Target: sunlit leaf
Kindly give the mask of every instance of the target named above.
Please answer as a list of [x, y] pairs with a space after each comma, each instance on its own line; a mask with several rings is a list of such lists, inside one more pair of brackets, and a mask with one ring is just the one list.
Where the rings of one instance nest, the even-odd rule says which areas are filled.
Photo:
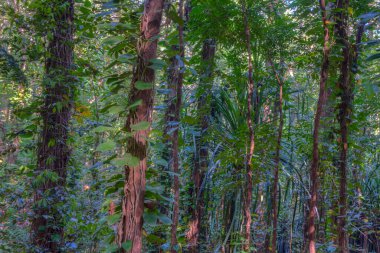
[[116, 143], [114, 141], [110, 140], [109, 140], [105, 142], [100, 144], [97, 148], [96, 150], [99, 151], [107, 151], [114, 150], [116, 146]]

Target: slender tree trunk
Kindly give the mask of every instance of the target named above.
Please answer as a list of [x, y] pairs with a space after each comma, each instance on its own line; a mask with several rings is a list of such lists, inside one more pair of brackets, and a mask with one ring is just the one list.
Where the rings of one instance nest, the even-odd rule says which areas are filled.
[[360, 54], [360, 49], [364, 32], [365, 30], [365, 23], [364, 23], [360, 21], [357, 26], [356, 39], [355, 45], [354, 47], [353, 66], [353, 74], [357, 74], [359, 69], [358, 63]]
[[[173, 253], [177, 252], [176, 248], [178, 243], [177, 240], [177, 229], [179, 217], [179, 199], [180, 195], [179, 174], [180, 173], [179, 166], [179, 151], [178, 142], [179, 132], [180, 112], [182, 101], [183, 69], [184, 50], [183, 31], [183, 25], [179, 24], [178, 26], [179, 48], [179, 56], [173, 57], [172, 70], [170, 74], [170, 86], [176, 89], [176, 96], [175, 101], [174, 120], [175, 124], [171, 124], [174, 128], [172, 139], [172, 153], [174, 178], [173, 187], [174, 196], [173, 213], [171, 233], [171, 252]], [[181, 20], [183, 20], [183, 0], [179, 0], [178, 15]]]
[[[98, 125], [100, 120], [99, 109], [99, 95], [96, 87], [94, 81], [96, 80], [96, 76], [94, 74], [91, 79], [91, 86], [93, 94], [94, 100], [95, 110], [94, 117], [95, 115], [96, 124]], [[99, 144], [101, 140], [101, 134], [99, 133], [95, 133], [94, 151], [92, 155], [92, 166], [96, 166], [94, 165], [99, 161], [100, 153], [100, 152], [96, 150], [96, 149]], [[93, 183], [94, 181], [94, 190], [99, 190], [99, 186], [98, 182], [99, 180], [99, 176], [98, 174], [99, 172], [97, 167], [94, 167], [91, 172]], [[98, 243], [95, 240], [94, 243]]]
[[48, 57], [45, 67], [46, 74], [44, 82], [44, 105], [41, 111], [43, 123], [43, 127], [40, 138], [37, 154], [37, 178], [43, 179], [35, 182], [36, 189], [34, 193], [34, 215], [31, 226], [32, 230], [32, 243], [39, 250], [46, 252], [60, 252], [63, 241], [63, 235], [64, 229], [62, 215], [56, 205], [64, 201], [65, 192], [64, 188], [66, 181], [67, 166], [70, 154], [70, 150], [67, 143], [71, 114], [74, 85], [74, 78], [71, 77], [71, 70], [73, 63], [74, 6], [74, 0], [62, 0], [60, 1], [54, 1], [55, 8], [63, 6], [65, 7], [58, 12], [54, 13], [55, 28], [53, 30], [53, 35], [48, 46]]
[[[365, 29], [365, 23], [360, 20], [357, 26], [356, 39], [354, 49], [354, 53], [352, 63], [352, 74], [354, 75], [358, 73], [359, 69], [358, 63], [360, 54], [360, 46]], [[355, 167], [353, 170], [353, 174], [354, 182], [356, 190], [356, 204], [361, 214], [357, 225], [360, 226], [366, 223], [363, 220], [367, 218], [364, 212], [361, 212], [362, 204], [362, 189], [360, 183], [360, 173], [359, 168]], [[367, 253], [368, 251], [368, 233], [365, 228], [363, 232], [359, 231], [358, 238], [359, 236], [360, 244], [362, 251], [360, 252]], [[365, 136], [365, 128], [362, 135]], [[358, 152], [358, 156], [362, 156], [359, 154], [359, 150], [355, 150]], [[357, 82], [354, 78], [353, 82]], [[355, 83], [352, 84], [355, 85]]]
[[192, 218], [189, 225], [189, 229], [186, 235], [189, 243], [189, 252], [194, 253], [199, 252], [199, 238], [202, 233], [202, 220], [204, 212], [204, 201], [203, 192], [201, 188], [208, 165], [208, 147], [204, 140], [209, 124], [209, 115], [210, 113], [208, 103], [210, 90], [212, 87], [211, 80], [213, 63], [216, 49], [216, 43], [214, 39], [206, 39], [203, 44], [202, 53], [203, 71], [201, 81], [202, 87], [199, 87], [199, 91], [200, 95], [198, 103], [198, 111], [200, 115], [200, 136], [196, 143], [196, 150], [194, 166], [193, 177], [195, 192], [195, 207], [193, 211]]
[[328, 76], [329, 60], [329, 55], [330, 51], [329, 44], [329, 30], [327, 22], [326, 5], [324, 0], [319, 1], [322, 13], [322, 17], [324, 29], [324, 40], [323, 55], [322, 66], [320, 76], [320, 88], [318, 101], [317, 108], [315, 115], [314, 123], [313, 142], [313, 155], [311, 167], [310, 172], [310, 180], [311, 182], [309, 210], [307, 223], [307, 227], [306, 231], [308, 240], [309, 252], [312, 253], [316, 253], [316, 232], [315, 221], [317, 209], [318, 183], [318, 174], [319, 152], [318, 148], [319, 140], [319, 130], [321, 115], [323, 112], [323, 108], [326, 102], [326, 84]]
[[347, 201], [347, 170], [348, 148], [348, 132], [349, 118], [352, 107], [351, 105], [352, 101], [352, 96], [353, 86], [350, 81], [350, 74], [351, 60], [350, 45], [348, 39], [348, 16], [349, 0], [337, 0], [336, 7], [338, 11], [336, 18], [336, 31], [338, 44], [342, 46], [342, 53], [343, 59], [340, 68], [340, 76], [338, 82], [338, 87], [340, 90], [341, 101], [339, 107], [338, 119], [340, 126], [340, 138], [339, 143], [340, 149], [339, 172], [340, 177], [339, 180], [339, 205], [338, 228], [338, 240], [339, 252], [344, 253], [348, 252], [346, 225]]
[[244, 219], [244, 237], [245, 241], [243, 246], [243, 250], [248, 251], [250, 250], [251, 232], [251, 215], [252, 193], [253, 188], [252, 177], [252, 159], [254, 151], [255, 144], [254, 135], [254, 131], [252, 117], [252, 101], [254, 89], [253, 72], [252, 54], [251, 45], [251, 37], [249, 24], [248, 17], [248, 12], [244, 0], [242, 2], [242, 8], [244, 19], [244, 23], [246, 39], [246, 44], [248, 55], [248, 81], [247, 116], [247, 123], [249, 130], [249, 150], [247, 155], [246, 178], [246, 183], [244, 203], [243, 213]]
[[[117, 238], [116, 240], [119, 246], [128, 241], [132, 242], [132, 248], [129, 250], [122, 249], [122, 252], [138, 253], [142, 252], [142, 234], [145, 188], [146, 180], [145, 175], [147, 167], [147, 139], [149, 136], [150, 128], [139, 128], [133, 127], [145, 122], [151, 123], [153, 106], [154, 94], [153, 87], [155, 78], [155, 69], [149, 68], [150, 60], [155, 59], [157, 50], [157, 35], [159, 34], [164, 4], [164, 0], [146, 0], [140, 28], [140, 37], [137, 47], [138, 58], [131, 85], [130, 97], [129, 101], [132, 103], [141, 101], [137, 108], [131, 109], [126, 122], [126, 129], [134, 135], [128, 139], [127, 153], [139, 159], [139, 163], [135, 166], [125, 166], [125, 178], [124, 195], [122, 201], [122, 215], [121, 220], [118, 226]], [[139, 89], [135, 84], [139, 82], [150, 83], [153, 88], [146, 89]]]
[[281, 143], [283, 128], [284, 121], [283, 112], [283, 81], [278, 74], [272, 61], [271, 60], [271, 65], [279, 86], [279, 114], [279, 124], [277, 140], [275, 160], [274, 177], [272, 193], [272, 208], [273, 212], [272, 239], [271, 252], [275, 253], [277, 248], [277, 232], [278, 210], [277, 204], [278, 192], [279, 170], [280, 163], [280, 159]]

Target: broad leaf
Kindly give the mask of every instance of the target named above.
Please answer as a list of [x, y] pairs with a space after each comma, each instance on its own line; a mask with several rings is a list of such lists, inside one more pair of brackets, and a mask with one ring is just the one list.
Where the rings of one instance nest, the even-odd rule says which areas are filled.
[[111, 140], [109, 140], [105, 142], [100, 144], [97, 148], [96, 150], [99, 151], [109, 151], [115, 149], [116, 145], [116, 143]]
[[135, 131], [139, 131], [146, 130], [150, 127], [150, 123], [146, 121], [141, 121], [143, 122], [140, 122], [131, 126], [131, 129]]
[[136, 89], [140, 90], [144, 90], [151, 89], [153, 88], [153, 84], [151, 83], [141, 82], [143, 81], [137, 81], [135, 84]]

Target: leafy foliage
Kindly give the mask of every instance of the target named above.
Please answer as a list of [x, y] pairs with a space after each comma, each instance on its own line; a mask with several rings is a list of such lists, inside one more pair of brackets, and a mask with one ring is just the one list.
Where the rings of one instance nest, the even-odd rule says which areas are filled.
[[[191, 0], [185, 8], [186, 19], [178, 18], [176, 1], [167, 1], [158, 44], [158, 57], [149, 63], [149, 67], [157, 72], [155, 84], [138, 81], [134, 86], [141, 91], [155, 89], [153, 124], [143, 121], [131, 126], [128, 132], [124, 119], [143, 102], [129, 100], [130, 85], [137, 62], [136, 46], [140, 41], [139, 27], [144, 0], [105, 1], [77, 0], [75, 4], [75, 61], [72, 72], [75, 77], [75, 94], [66, 100], [73, 104], [68, 140], [71, 152], [65, 189], [66, 199], [55, 208], [61, 212], [65, 229], [63, 252], [117, 252], [123, 248], [127, 253], [132, 247], [131, 240], [119, 245], [114, 244], [121, 215], [121, 197], [124, 193], [125, 166], [137, 166], [141, 160], [126, 151], [130, 137], [139, 131], [152, 129], [147, 140], [149, 144], [143, 219], [144, 252], [167, 252], [170, 248], [170, 231], [174, 197], [171, 189], [174, 175], [180, 176], [180, 217], [178, 229], [178, 252], [185, 252], [189, 246], [188, 234], [197, 204], [201, 203], [205, 214], [201, 221], [198, 252], [240, 252], [243, 243], [242, 216], [247, 148], [249, 137], [247, 122], [247, 54], [241, 1], [227, 0]], [[298, 0], [283, 1], [245, 0], [251, 32], [255, 91], [253, 95], [253, 114], [256, 145], [253, 159], [254, 181], [252, 215], [253, 247], [262, 253], [271, 233], [271, 194], [278, 127], [278, 75], [284, 83], [284, 125], [280, 156], [278, 239], [277, 252], [302, 252], [305, 244], [304, 226], [307, 217], [310, 185], [309, 170], [312, 154], [312, 129], [318, 94], [322, 54], [323, 30], [319, 6], [316, 1]], [[0, 4], [0, 246], [0, 252], [22, 252], [31, 250], [30, 223], [33, 217], [33, 187], [59, 181], [59, 175], [51, 171], [37, 172], [37, 147], [42, 124], [40, 113], [45, 95], [43, 87], [48, 42], [55, 23], [51, 13], [60, 13], [48, 0], [4, 1]], [[347, 228], [351, 250], [361, 250], [367, 242], [368, 252], [376, 252], [379, 242], [378, 230], [380, 222], [379, 125], [379, 27], [380, 7], [377, 0], [352, 0], [349, 11], [349, 41], [352, 52], [358, 46], [358, 71], [351, 74], [354, 86], [353, 107], [349, 120], [348, 197]], [[318, 252], [334, 252], [339, 248], [336, 243], [339, 188], [337, 165], [340, 139], [336, 108], [340, 101], [340, 92], [336, 86], [339, 75], [339, 65], [342, 60], [341, 49], [334, 31], [334, 2], [328, 1], [328, 26], [332, 38], [328, 86], [329, 96], [320, 130], [320, 159], [318, 221]], [[184, 82], [180, 122], [171, 121], [168, 113], [173, 91], [167, 82], [172, 59], [180, 59]], [[180, 174], [171, 172], [170, 135], [168, 129], [179, 129]], [[199, 195], [195, 193], [194, 169], [201, 160], [198, 153], [203, 149], [207, 150], [206, 164]], [[184, 25], [186, 53], [182, 60], [178, 55], [177, 25]], [[215, 40], [216, 54], [212, 60], [204, 61], [203, 47], [206, 40]], [[362, 43], [356, 44], [357, 24], [365, 24]], [[40, 206], [57, 205], [48, 199], [41, 199]], [[203, 116], [208, 121], [208, 129], [201, 128]], [[60, 112], [65, 104], [56, 103], [55, 109]], [[51, 139], [49, 146], [59, 145], [59, 140]]]

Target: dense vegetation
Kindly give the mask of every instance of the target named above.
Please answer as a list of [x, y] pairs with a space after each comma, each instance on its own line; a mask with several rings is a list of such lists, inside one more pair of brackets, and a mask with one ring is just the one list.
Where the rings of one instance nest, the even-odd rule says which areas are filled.
[[59, 0], [1, 0], [0, 8], [0, 252], [190, 252], [282, 252], [380, 252], [380, 52], [380, 2], [376, 0]]

